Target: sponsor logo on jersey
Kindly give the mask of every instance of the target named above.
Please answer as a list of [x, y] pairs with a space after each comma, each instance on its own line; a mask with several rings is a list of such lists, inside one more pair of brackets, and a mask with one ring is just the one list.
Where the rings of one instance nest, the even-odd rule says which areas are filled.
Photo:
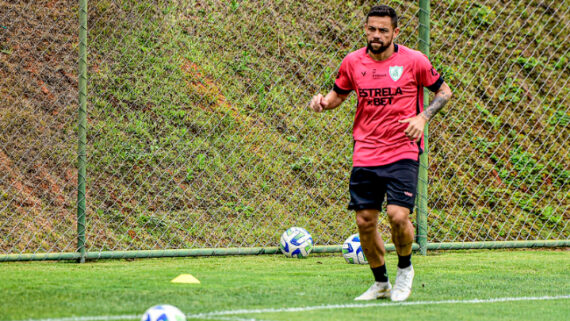
[[373, 69], [372, 72], [372, 78], [375, 79], [380, 79], [385, 77], [388, 75], [385, 73], [378, 73], [376, 69]]
[[434, 68], [433, 66], [430, 70], [430, 71], [432, 75], [432, 76], [436, 77], [440, 75], [438, 73]]
[[367, 105], [383, 106], [389, 105], [393, 103], [394, 96], [402, 95], [402, 89], [399, 87], [394, 88], [390, 87], [383, 88], [358, 88], [358, 94], [360, 98], [363, 98]]

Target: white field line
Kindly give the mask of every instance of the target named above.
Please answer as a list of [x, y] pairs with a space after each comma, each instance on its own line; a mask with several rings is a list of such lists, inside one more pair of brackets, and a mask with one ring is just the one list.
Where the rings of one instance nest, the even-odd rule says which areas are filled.
[[559, 296], [527, 297], [511, 297], [487, 299], [455, 300], [431, 301], [416, 301], [394, 302], [359, 304], [325, 305], [317, 306], [286, 308], [273, 308], [249, 310], [233, 310], [194, 314], [187, 314], [187, 318], [199, 318], [226, 315], [249, 314], [274, 313], [287, 312], [302, 312], [320, 310], [328, 310], [354, 308], [384, 307], [391, 306], [431, 305], [444, 304], [465, 304], [488, 303], [523, 301], [536, 301], [547, 300], [570, 299], [570, 295], [563, 295]]
[[[492, 303], [522, 301], [536, 301], [553, 300], [570, 299], [570, 295], [561, 295], [557, 296], [527, 297], [509, 297], [486, 299], [454, 300], [428, 301], [416, 301], [394, 302], [359, 304], [349, 304], [327, 305], [301, 307], [283, 308], [249, 309], [218, 311], [195, 314], [186, 314], [187, 318], [200, 319], [214, 319], [215, 316], [225, 316], [249, 314], [300, 312], [323, 310], [348, 309], [353, 308], [387, 307], [396, 306], [434, 305], [449, 304], [469, 304]], [[141, 318], [141, 315], [117, 315], [113, 316], [96, 316], [74, 317], [59, 318], [37, 319], [28, 319], [23, 321], [103, 321], [126, 320], [136, 320]], [[254, 319], [243, 319], [246, 320], [256, 320]]]
[[211, 316], [209, 317], [203, 317], [204, 319], [209, 320], [228, 321], [274, 321], [272, 320], [263, 319], [249, 318], [231, 317], [215, 316]]

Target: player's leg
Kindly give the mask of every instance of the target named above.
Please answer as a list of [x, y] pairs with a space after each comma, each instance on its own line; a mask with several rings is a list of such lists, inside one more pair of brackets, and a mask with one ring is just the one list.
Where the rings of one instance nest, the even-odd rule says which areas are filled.
[[414, 275], [414, 270], [411, 263], [412, 247], [414, 235], [413, 226], [409, 218], [410, 209], [395, 205], [388, 205], [388, 215], [391, 227], [392, 238], [398, 255], [398, 264], [396, 278], [391, 295], [392, 301], [405, 301], [411, 294]]
[[359, 232], [362, 249], [368, 261], [374, 277], [375, 281], [370, 288], [354, 300], [372, 300], [390, 297], [391, 289], [391, 285], [388, 278], [384, 257], [386, 252], [384, 243], [378, 230], [378, 219], [379, 211], [376, 209], [364, 209], [356, 211], [356, 219]]
[[394, 164], [391, 168], [391, 179], [388, 181], [386, 190], [387, 198], [387, 214], [390, 222], [392, 238], [398, 255], [398, 265], [396, 278], [391, 297], [392, 301], [405, 301], [411, 294], [414, 275], [414, 270], [411, 262], [412, 248], [414, 237], [414, 228], [409, 216], [413, 212], [417, 183], [417, 174], [419, 165], [417, 161], [407, 160], [403, 160]]
[[379, 267], [385, 264], [384, 257], [386, 252], [384, 244], [377, 227], [378, 225], [378, 221], [379, 211], [375, 209], [365, 209], [356, 211], [356, 220], [360, 237], [361, 246], [371, 268]]
[[398, 256], [407, 256], [411, 255], [414, 238], [414, 228], [409, 216], [410, 214], [410, 208], [392, 204], [387, 204], [387, 214], [391, 228], [392, 240], [395, 246]]
[[351, 175], [350, 186], [351, 201], [348, 208], [356, 211], [356, 220], [359, 231], [362, 248], [371, 268], [375, 281], [372, 286], [355, 300], [371, 300], [389, 297], [391, 288], [388, 278], [384, 261], [385, 248], [377, 227], [379, 211], [382, 205], [382, 200], [385, 193], [385, 187], [378, 178], [374, 168], [354, 168]]

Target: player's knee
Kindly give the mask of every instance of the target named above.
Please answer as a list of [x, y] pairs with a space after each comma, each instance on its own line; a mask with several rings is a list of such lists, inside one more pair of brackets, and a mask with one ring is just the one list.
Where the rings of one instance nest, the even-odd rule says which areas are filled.
[[408, 214], [401, 211], [395, 211], [393, 212], [388, 214], [389, 219], [390, 223], [393, 228], [402, 228], [406, 227], [409, 223], [409, 216]]
[[372, 231], [376, 228], [377, 224], [377, 218], [373, 217], [369, 215], [357, 215], [356, 220], [357, 225], [360, 233], [368, 233]]

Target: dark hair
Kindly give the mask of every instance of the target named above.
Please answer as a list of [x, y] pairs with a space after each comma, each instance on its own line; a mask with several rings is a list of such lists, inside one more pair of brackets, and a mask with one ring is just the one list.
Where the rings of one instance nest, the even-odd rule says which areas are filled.
[[378, 6], [373, 6], [368, 13], [366, 18], [366, 22], [368, 22], [369, 17], [373, 16], [386, 17], [386, 16], [391, 18], [391, 22], [394, 29], [397, 28], [397, 24], [398, 18], [395, 10], [389, 6], [385, 5], [380, 5]]

